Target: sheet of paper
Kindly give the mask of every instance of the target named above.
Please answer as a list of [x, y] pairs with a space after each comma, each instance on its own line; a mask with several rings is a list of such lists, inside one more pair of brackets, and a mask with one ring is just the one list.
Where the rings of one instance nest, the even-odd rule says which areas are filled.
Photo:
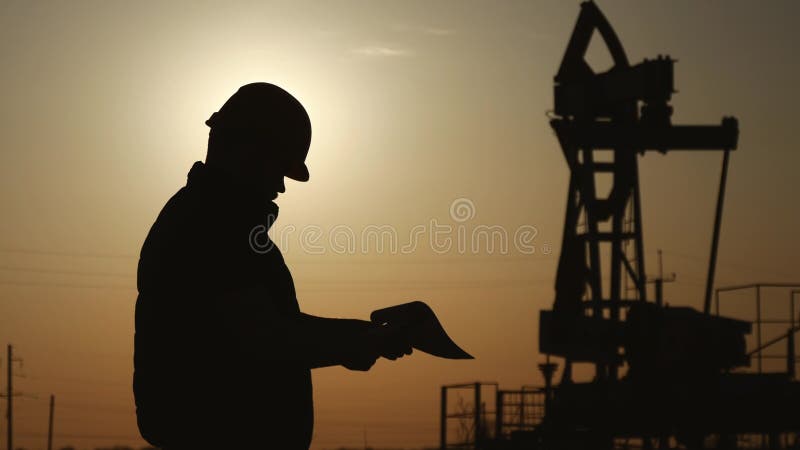
[[432, 309], [422, 301], [415, 301], [377, 310], [372, 312], [370, 318], [372, 322], [404, 329], [408, 333], [412, 347], [435, 356], [451, 359], [474, 359], [471, 355], [459, 347], [447, 334]]

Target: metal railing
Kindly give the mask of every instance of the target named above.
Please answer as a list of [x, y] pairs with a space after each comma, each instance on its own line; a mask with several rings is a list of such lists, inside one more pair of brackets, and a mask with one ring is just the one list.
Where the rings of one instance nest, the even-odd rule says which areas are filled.
[[[471, 383], [447, 385], [441, 387], [440, 434], [440, 449], [480, 449], [482, 443], [493, 439], [494, 429], [493, 425], [497, 415], [497, 410], [487, 409], [485, 399], [482, 393], [482, 388], [487, 387], [493, 390], [496, 399], [498, 390], [498, 382], [475, 382]], [[471, 397], [471, 404], [460, 404], [455, 411], [451, 411], [448, 401], [448, 393], [454, 390], [472, 390]], [[448, 442], [448, 436], [449, 422], [458, 421], [458, 442]]]
[[532, 431], [541, 423], [545, 413], [546, 394], [544, 388], [525, 389], [520, 390], [501, 390], [497, 392], [496, 407], [495, 436], [499, 439], [510, 439], [513, 432]]
[[[763, 360], [768, 359], [787, 359], [787, 373], [794, 379], [796, 375], [797, 356], [794, 344], [794, 336], [800, 329], [800, 319], [796, 315], [797, 308], [795, 302], [800, 296], [800, 283], [752, 283], [748, 284], [717, 288], [715, 292], [715, 315], [720, 316], [720, 294], [746, 290], [755, 290], [755, 318], [753, 322], [755, 329], [755, 347], [748, 351], [748, 357], [756, 359], [758, 373], [763, 373]], [[762, 293], [765, 288], [784, 288], [789, 290], [788, 313], [788, 319], [763, 319], [763, 302]], [[763, 325], [787, 325], [787, 332], [763, 341]], [[785, 340], [786, 342], [786, 354], [766, 354], [764, 351]]]

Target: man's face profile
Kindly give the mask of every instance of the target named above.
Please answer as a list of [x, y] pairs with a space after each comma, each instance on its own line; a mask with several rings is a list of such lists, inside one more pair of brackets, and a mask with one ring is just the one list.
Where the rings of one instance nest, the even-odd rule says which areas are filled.
[[259, 192], [265, 200], [275, 200], [279, 194], [285, 192], [285, 177], [291, 166], [292, 162], [289, 156], [290, 150], [284, 146], [288, 145], [282, 139], [260, 136], [244, 140], [239, 150], [243, 156], [238, 166], [244, 181]]

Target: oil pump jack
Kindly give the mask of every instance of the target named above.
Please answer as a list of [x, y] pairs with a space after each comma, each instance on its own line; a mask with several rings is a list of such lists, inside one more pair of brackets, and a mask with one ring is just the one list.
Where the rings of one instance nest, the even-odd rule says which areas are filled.
[[[616, 34], [594, 2], [582, 3], [581, 11], [554, 82], [554, 115], [550, 123], [560, 144], [570, 172], [562, 246], [558, 264], [553, 308], [540, 313], [539, 351], [549, 357], [542, 372], [553, 372], [550, 356], [564, 358], [561, 382], [548, 392], [546, 414], [542, 424], [530, 438], [535, 448], [600, 450], [611, 448], [616, 438], [640, 438], [643, 448], [671, 448], [676, 443], [688, 448], [737, 448], [733, 435], [753, 432], [769, 436], [770, 449], [783, 433], [800, 431], [800, 386], [784, 374], [751, 374], [732, 371], [750, 364], [744, 337], [751, 332], [751, 323], [709, 314], [729, 155], [738, 145], [738, 124], [735, 118], [723, 118], [720, 125], [675, 125], [671, 124], [674, 60], [661, 56], [631, 65]], [[703, 310], [665, 306], [659, 289], [655, 299], [647, 297], [641, 203], [637, 156], [650, 151], [721, 151], [722, 167]], [[614, 62], [606, 72], [595, 73], [584, 59], [594, 33], [602, 37]], [[594, 364], [594, 380], [586, 382], [573, 381], [573, 363]], [[604, 197], [597, 184], [597, 174], [610, 174], [611, 186]]]

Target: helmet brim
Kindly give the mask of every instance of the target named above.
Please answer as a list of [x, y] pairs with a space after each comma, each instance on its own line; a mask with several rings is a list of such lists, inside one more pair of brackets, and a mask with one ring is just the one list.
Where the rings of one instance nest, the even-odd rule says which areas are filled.
[[300, 162], [300, 163], [292, 167], [285, 175], [287, 177], [294, 180], [301, 182], [307, 182], [310, 177], [309, 170], [304, 162]]

